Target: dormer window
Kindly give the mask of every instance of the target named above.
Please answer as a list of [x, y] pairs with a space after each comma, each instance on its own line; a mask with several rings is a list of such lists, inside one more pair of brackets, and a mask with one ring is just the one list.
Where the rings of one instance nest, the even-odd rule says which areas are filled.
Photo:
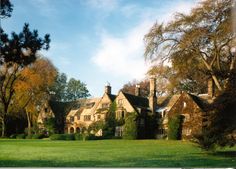
[[102, 108], [108, 108], [109, 107], [109, 103], [103, 103], [102, 106]]
[[122, 104], [122, 99], [119, 99], [118, 101], [118, 105], [121, 106]]
[[74, 121], [74, 117], [72, 116], [70, 116], [70, 122], [73, 123]]
[[186, 108], [187, 104], [186, 102], [183, 102], [183, 107]]

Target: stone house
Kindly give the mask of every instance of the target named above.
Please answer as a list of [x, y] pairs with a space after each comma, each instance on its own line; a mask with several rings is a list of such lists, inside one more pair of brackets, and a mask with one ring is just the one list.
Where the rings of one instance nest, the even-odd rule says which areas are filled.
[[215, 97], [214, 96], [214, 92], [211, 79], [208, 82], [208, 93], [206, 94], [199, 94], [199, 95], [183, 92], [180, 94], [173, 95], [173, 96], [165, 100], [166, 101], [163, 105], [159, 107], [159, 113], [161, 114], [162, 118], [162, 124], [159, 129], [159, 134], [162, 135], [167, 135], [168, 129], [168, 121], [175, 116], [180, 115], [181, 115], [183, 120], [181, 126], [182, 126], [181, 135], [182, 139], [191, 139], [196, 135], [201, 133], [203, 128], [207, 123], [207, 109], [211, 102], [212, 103]]
[[98, 105], [100, 101], [100, 99], [98, 98], [94, 98], [92, 99], [86, 99], [83, 104], [80, 105], [80, 108], [70, 110], [66, 117], [66, 123], [65, 132], [68, 133], [80, 133], [84, 128], [88, 128], [89, 125], [95, 121], [95, 117], [94, 112]]
[[37, 119], [37, 124], [40, 131], [42, 131], [46, 130], [46, 128], [44, 124], [45, 124], [46, 120], [50, 118], [54, 118], [55, 116], [52, 109], [51, 110], [51, 105], [50, 107], [49, 102], [45, 102], [45, 104], [43, 105], [39, 111]]

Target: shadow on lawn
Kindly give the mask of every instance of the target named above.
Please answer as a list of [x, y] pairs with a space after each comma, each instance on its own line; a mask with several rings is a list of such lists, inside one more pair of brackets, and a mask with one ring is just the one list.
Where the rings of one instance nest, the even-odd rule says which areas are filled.
[[230, 157], [236, 157], [236, 151], [218, 151], [213, 154], [213, 155], [217, 156]]
[[0, 167], [231, 167], [236, 165], [236, 161], [231, 160], [234, 158], [220, 159], [215, 159], [207, 158], [196, 156], [189, 156], [185, 158], [178, 157], [178, 156], [167, 157], [161, 156], [157, 156], [159, 157], [153, 157], [152, 159], [132, 158], [120, 158], [122, 157], [112, 160], [82, 160], [74, 161], [76, 160], [70, 161], [62, 161], [54, 159], [52, 160], [1, 160], [0, 163]]

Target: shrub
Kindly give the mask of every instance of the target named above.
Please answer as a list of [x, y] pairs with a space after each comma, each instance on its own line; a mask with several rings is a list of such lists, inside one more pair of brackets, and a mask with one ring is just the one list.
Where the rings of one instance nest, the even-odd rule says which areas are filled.
[[65, 140], [65, 135], [63, 134], [52, 134], [49, 138], [52, 140]]
[[24, 138], [27, 139], [32, 139], [32, 135], [28, 135]]
[[126, 117], [125, 122], [123, 134], [123, 139], [137, 139], [137, 128], [136, 117], [136, 113], [132, 112], [134, 113], [131, 113]]
[[182, 129], [182, 125], [183, 117], [181, 115], [177, 115], [169, 119], [168, 124], [168, 139], [171, 140], [180, 140], [181, 138]]
[[65, 140], [75, 140], [75, 138], [74, 134], [64, 134]]
[[101, 136], [96, 136], [92, 134], [91, 134], [87, 136], [86, 139], [87, 140], [100, 140], [105, 139]]
[[11, 139], [16, 139], [16, 134], [13, 134], [11, 135], [10, 136]]
[[74, 135], [75, 140], [83, 140], [83, 138], [82, 134], [77, 134], [79, 133], [75, 134]]
[[16, 139], [25, 139], [26, 135], [24, 134], [17, 134], [16, 137]]
[[34, 134], [33, 136], [32, 134], [32, 139], [41, 139], [45, 137], [43, 134]]

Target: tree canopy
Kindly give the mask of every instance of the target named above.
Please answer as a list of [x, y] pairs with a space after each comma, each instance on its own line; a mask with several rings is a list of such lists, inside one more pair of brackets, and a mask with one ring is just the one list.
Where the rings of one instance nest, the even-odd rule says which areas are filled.
[[42, 49], [48, 50], [50, 41], [49, 34], [46, 34], [44, 38], [40, 38], [38, 35], [38, 31], [36, 30], [31, 31], [29, 28], [29, 24], [25, 24], [22, 31], [18, 34], [14, 32], [12, 33], [10, 39], [1, 27], [1, 38], [0, 45], [1, 49], [0, 60], [0, 91], [1, 89], [0, 96], [0, 102], [1, 106], [0, 117], [2, 125], [2, 136], [4, 136], [5, 128], [5, 120], [6, 116], [9, 112], [9, 108], [12, 103], [12, 100], [15, 93], [15, 89], [14, 89], [16, 81], [18, 80], [22, 71], [24, 67], [26, 67], [35, 61], [37, 57], [37, 52]]
[[192, 9], [191, 13], [186, 15], [186, 14], [179, 13], [175, 15], [175, 19], [166, 24], [162, 23], [162, 24], [155, 23], [149, 32], [144, 38], [146, 44], [145, 55], [146, 59], [154, 60], [161, 57], [162, 61], [169, 60], [174, 68], [183, 74], [188, 75], [194, 74], [194, 72], [201, 72], [201, 76], [206, 76], [212, 78], [219, 91], [223, 91], [225, 80], [229, 77], [228, 73], [235, 61], [235, 58], [230, 50], [233, 46], [233, 41], [235, 37], [235, 32], [232, 31], [232, 20], [233, 22], [232, 14], [233, 0], [220, 0], [216, 1], [206, 0], [201, 2], [196, 8]]

